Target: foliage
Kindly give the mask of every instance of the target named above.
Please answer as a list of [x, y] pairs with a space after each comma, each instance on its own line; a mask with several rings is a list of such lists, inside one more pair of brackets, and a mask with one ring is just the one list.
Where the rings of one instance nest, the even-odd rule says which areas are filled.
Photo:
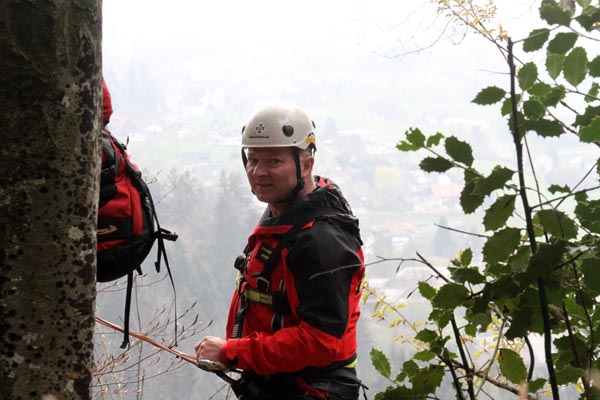
[[[366, 289], [365, 299], [376, 298], [374, 318], [391, 321], [390, 327], [406, 324], [415, 334], [411, 342], [417, 347], [414, 358], [405, 362], [395, 376], [386, 355], [375, 348], [370, 354], [375, 368], [391, 385], [376, 396], [377, 400], [438, 398], [444, 375], [452, 381], [458, 399], [475, 398], [490, 384], [525, 398], [541, 391], [559, 399], [559, 386], [576, 388], [584, 399], [600, 398], [600, 391], [592, 383], [600, 368], [600, 308], [596, 302], [600, 293], [600, 201], [595, 196], [599, 186], [588, 177], [600, 175], [600, 162], [596, 161], [588, 171], [572, 171], [583, 176], [574, 184], [542, 186], [531, 160], [528, 169], [524, 164], [524, 153], [531, 154], [527, 139], [532, 135], [560, 139], [566, 135], [576, 135], [581, 144], [600, 145], [600, 56], [589, 53], [597, 48], [600, 19], [600, 4], [585, 0], [558, 3], [551, 0], [542, 0], [539, 10], [540, 17], [548, 26], [532, 30], [528, 37], [514, 42], [501, 30], [497, 35], [485, 27], [486, 17], [495, 9], [475, 9], [472, 1], [439, 1], [441, 10], [468, 25], [496, 45], [506, 60], [510, 78], [506, 90], [497, 85], [484, 88], [472, 99], [474, 104], [496, 106], [506, 119], [515, 151], [515, 165], [497, 165], [490, 171], [479, 170], [472, 146], [466, 141], [439, 133], [427, 135], [417, 128], [410, 128], [396, 147], [402, 152], [423, 151], [429, 153], [420, 163], [421, 170], [431, 173], [444, 173], [451, 170], [461, 170], [464, 180], [460, 202], [464, 215], [482, 211], [486, 240], [481, 250], [482, 260], [476, 262], [473, 249], [464, 249], [442, 272], [419, 254], [418, 261], [428, 266], [443, 283], [440, 288], [422, 281], [417, 290], [432, 306], [425, 324], [418, 325], [403, 318], [398, 305], [389, 304], [381, 293]], [[545, 366], [541, 373], [535, 373], [535, 350], [529, 339], [542, 334]], [[520, 62], [513, 52], [514, 44], [519, 44], [526, 56], [542, 54], [542, 62]], [[474, 357], [470, 356], [473, 349], [479, 349]]]

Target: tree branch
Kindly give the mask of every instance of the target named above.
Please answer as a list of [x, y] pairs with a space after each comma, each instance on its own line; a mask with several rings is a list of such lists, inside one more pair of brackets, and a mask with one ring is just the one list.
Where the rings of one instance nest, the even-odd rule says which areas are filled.
[[[535, 254], [537, 250], [537, 245], [530, 207], [527, 196], [523, 167], [523, 151], [522, 147], [516, 98], [516, 89], [515, 85], [516, 71], [513, 55], [513, 42], [509, 37], [508, 44], [508, 61], [510, 72], [510, 92], [512, 108], [512, 133], [516, 151], [520, 189], [520, 193], [527, 224], [527, 231], [530, 242], [531, 254]], [[538, 277], [537, 282], [544, 332], [544, 342], [545, 358], [554, 400], [559, 400], [558, 386], [552, 358], [552, 340], [550, 322], [548, 314], [548, 304], [545, 289], [545, 285], [543, 277]]]

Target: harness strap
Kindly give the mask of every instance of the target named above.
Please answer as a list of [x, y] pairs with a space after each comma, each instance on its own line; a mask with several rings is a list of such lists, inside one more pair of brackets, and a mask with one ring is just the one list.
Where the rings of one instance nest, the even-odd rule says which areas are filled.
[[291, 311], [287, 297], [284, 293], [278, 292], [263, 292], [257, 289], [246, 287], [242, 294], [242, 296], [246, 298], [246, 300], [252, 303], [262, 304], [269, 306], [278, 311], [285, 314], [289, 314]]

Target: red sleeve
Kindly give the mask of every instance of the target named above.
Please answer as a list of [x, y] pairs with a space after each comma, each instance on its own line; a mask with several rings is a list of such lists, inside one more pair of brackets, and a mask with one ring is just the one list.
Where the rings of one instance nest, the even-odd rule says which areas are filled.
[[340, 340], [301, 321], [299, 326], [281, 329], [273, 334], [255, 333], [248, 337], [240, 339], [228, 339], [222, 349], [222, 357], [231, 365], [244, 370], [251, 370], [261, 375], [268, 375], [280, 372], [294, 372], [309, 366], [325, 366], [331, 364], [336, 358], [342, 345]]

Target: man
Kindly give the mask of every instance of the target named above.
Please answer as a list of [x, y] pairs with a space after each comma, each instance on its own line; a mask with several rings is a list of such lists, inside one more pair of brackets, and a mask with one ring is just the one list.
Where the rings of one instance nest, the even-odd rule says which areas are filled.
[[303, 110], [272, 105], [260, 111], [242, 129], [242, 155], [250, 187], [258, 200], [267, 204], [266, 210], [249, 238], [244, 254], [236, 259], [236, 267], [240, 270], [237, 287], [232, 299], [227, 326], [227, 339], [204, 337], [195, 347], [197, 357], [222, 363], [227, 367], [245, 371], [242, 380], [259, 389], [261, 394], [244, 394], [244, 399], [357, 399], [361, 385], [355, 372], [357, 342], [356, 334], [364, 266], [358, 222], [338, 187], [328, 179], [312, 175], [316, 145], [314, 124]]

